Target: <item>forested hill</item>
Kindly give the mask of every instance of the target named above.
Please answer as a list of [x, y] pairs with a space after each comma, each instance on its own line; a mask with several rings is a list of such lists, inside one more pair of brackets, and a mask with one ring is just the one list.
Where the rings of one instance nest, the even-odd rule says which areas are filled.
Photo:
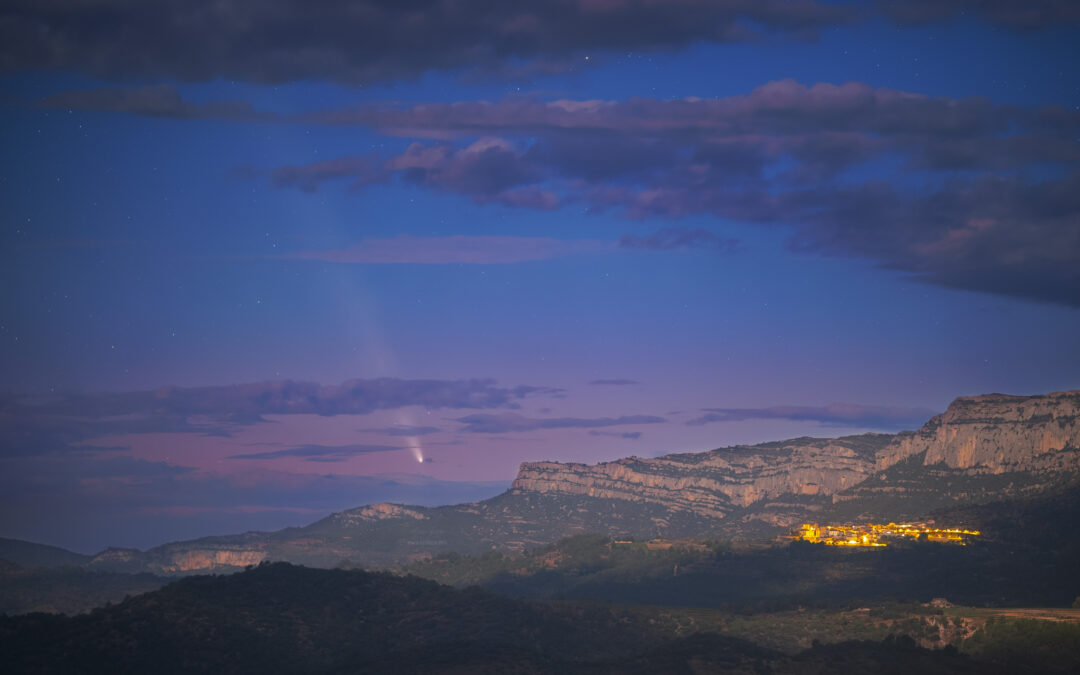
[[796, 674], [805, 673], [996, 673], [997, 669], [954, 652], [923, 650], [907, 639], [819, 646], [793, 657], [722, 635], [700, 634], [681, 639], [611, 608], [542, 605], [501, 598], [476, 589], [460, 591], [421, 579], [355, 571], [309, 569], [281, 563], [266, 564], [232, 576], [193, 577], [77, 618], [40, 614], [0, 619], [0, 660], [6, 673], [146, 673], [681, 673], [699, 672]]

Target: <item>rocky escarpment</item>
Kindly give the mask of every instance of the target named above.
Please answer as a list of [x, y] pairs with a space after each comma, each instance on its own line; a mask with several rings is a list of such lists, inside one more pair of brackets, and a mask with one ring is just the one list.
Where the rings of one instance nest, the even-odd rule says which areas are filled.
[[833, 495], [832, 517], [845, 520], [887, 516], [893, 519], [919, 517], [937, 509], [1036, 494], [1076, 480], [1080, 471], [1080, 391], [1024, 397], [995, 394], [957, 399], [946, 412], [933, 418], [918, 431], [901, 433], [878, 454], [876, 472], [861, 484]]
[[[975, 489], [942, 476], [1025, 474], [1027, 488], [1040, 486], [1041, 477], [1069, 478], [1080, 468], [1080, 392], [1064, 392], [1031, 397], [992, 395], [960, 398], [916, 432], [906, 432], [893, 436], [873, 434], [836, 439], [800, 439], [754, 446], [740, 446], [693, 454], [671, 455], [650, 459], [632, 458], [594, 465], [531, 462], [523, 464], [511, 490], [518, 494], [574, 495], [654, 503], [674, 511], [685, 511], [720, 519], [738, 510], [756, 506], [756, 517], [777, 525], [797, 518], [808, 509], [808, 498], [827, 498], [828, 502], [848, 501], [868, 492], [860, 487], [872, 483], [873, 494], [905, 492], [933, 477], [936, 497], [963, 498]], [[907, 486], [890, 481], [889, 468], [902, 465]], [[769, 504], [785, 505], [785, 518], [765, 515]], [[979, 495], [993, 490], [993, 486], [979, 486]], [[948, 494], [949, 487], [957, 487], [957, 495]]]
[[1077, 453], [1080, 449], [1080, 390], [1025, 397], [996, 394], [958, 398], [944, 413], [933, 418], [918, 431], [902, 433], [878, 454], [877, 470], [886, 469], [910, 457], [921, 455], [923, 465], [938, 465], [980, 473], [1001, 473], [1018, 471], [1039, 472], [1069, 471], [1078, 468]]
[[702, 453], [670, 455], [652, 459], [630, 458], [594, 465], [531, 462], [523, 464], [510, 490], [517, 493], [570, 494], [602, 498], [660, 503], [674, 511], [687, 511], [714, 518], [723, 518], [731, 511], [785, 495], [829, 495], [862, 482], [875, 470], [876, 450], [892, 438], [884, 435], [869, 435], [835, 439], [804, 438], [755, 446], [741, 446]]

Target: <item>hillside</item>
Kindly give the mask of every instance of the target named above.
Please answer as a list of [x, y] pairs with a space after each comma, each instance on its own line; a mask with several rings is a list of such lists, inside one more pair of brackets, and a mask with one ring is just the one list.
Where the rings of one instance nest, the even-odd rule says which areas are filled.
[[[733, 611], [790, 609], [805, 606], [843, 608], [865, 602], [926, 602], [938, 596], [974, 606], [1070, 605], [1080, 592], [1074, 569], [1080, 568], [1080, 545], [1072, 535], [1074, 523], [1080, 520], [1080, 486], [976, 505], [963, 505], [929, 514], [933, 520], [971, 525], [985, 533], [964, 547], [914, 542], [893, 545], [886, 550], [813, 547], [804, 544], [739, 547], [726, 542], [697, 539], [618, 541], [600, 533], [579, 535], [517, 554], [495, 550], [442, 554], [391, 567], [394, 572], [412, 574], [459, 587], [479, 585], [504, 595], [539, 600], [561, 599], [721, 608]], [[154, 575], [107, 572], [94, 568], [28, 569], [0, 562], [0, 613], [16, 614], [37, 611], [76, 613], [161, 586], [169, 579]], [[357, 561], [339, 560], [337, 566], [356, 568]]]
[[695, 540], [614, 541], [602, 535], [582, 535], [535, 549], [522, 556], [507, 556], [493, 550], [477, 556], [446, 554], [400, 567], [401, 571], [457, 586], [479, 585], [502, 594], [539, 600], [602, 601], [611, 603], [720, 608], [738, 612], [792, 610], [800, 607], [855, 608], [865, 603], [925, 603], [937, 597], [976, 607], [1033, 605], [1067, 607], [1080, 595], [1080, 548], [1072, 526], [1080, 517], [1080, 486], [1043, 495], [950, 509], [932, 514], [936, 519], [968, 522], [988, 533], [965, 546], [912, 541], [893, 544], [884, 549], [833, 547], [803, 543], [737, 549], [722, 542]]
[[88, 563], [93, 557], [66, 550], [62, 548], [13, 539], [0, 538], [0, 560], [5, 560], [18, 566], [28, 568], [43, 568], [80, 566]]
[[110, 603], [120, 602], [127, 596], [154, 590], [166, 584], [170, 579], [145, 573], [131, 574], [104, 572], [74, 567], [52, 568], [23, 568], [8, 564], [0, 564], [0, 613], [10, 615], [41, 612], [76, 614]]

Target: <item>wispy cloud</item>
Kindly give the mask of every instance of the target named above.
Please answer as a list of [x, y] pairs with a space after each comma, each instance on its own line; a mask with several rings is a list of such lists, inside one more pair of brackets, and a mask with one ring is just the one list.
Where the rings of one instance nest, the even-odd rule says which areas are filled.
[[683, 249], [703, 249], [724, 252], [733, 252], [738, 246], [740, 240], [721, 236], [707, 230], [671, 226], [663, 228], [649, 235], [641, 236], [627, 234], [620, 237], [619, 246], [623, 248], [659, 251], [667, 251]]
[[340, 462], [359, 455], [405, 449], [406, 448], [398, 446], [355, 444], [345, 445], [330, 445], [307, 444], [299, 446], [270, 451], [232, 455], [227, 459], [248, 460], [272, 460], [290, 458], [301, 458], [307, 461], [324, 462]]
[[741, 421], [756, 419], [782, 419], [819, 422], [825, 424], [861, 427], [890, 430], [918, 428], [936, 413], [928, 409], [836, 403], [825, 406], [779, 406], [764, 408], [706, 408], [701, 410], [706, 413], [685, 423], [689, 425], [702, 425], [710, 423]]
[[643, 436], [642, 432], [615, 432], [591, 430], [587, 434], [595, 436], [605, 436], [623, 438], [623, 439], [638, 440]]
[[377, 433], [392, 436], [402, 436], [411, 437], [427, 435], [439, 432], [442, 429], [432, 426], [419, 426], [399, 425], [397, 426], [378, 428], [362, 428], [356, 429], [357, 432], [366, 433]]
[[280, 258], [354, 264], [505, 264], [544, 260], [578, 254], [615, 251], [615, 242], [592, 240], [567, 240], [537, 237], [499, 236], [472, 236], [458, 235], [443, 237], [422, 237], [402, 235], [391, 238], [376, 238], [368, 239], [348, 248], [316, 251], [302, 251], [276, 256]]
[[514, 413], [505, 413], [501, 414], [475, 414], [455, 419], [465, 425], [463, 430], [472, 433], [497, 433], [524, 432], [545, 429], [570, 428], [590, 428], [646, 424], [667, 423], [665, 418], [647, 415], [634, 415], [617, 417], [589, 418], [530, 418]]

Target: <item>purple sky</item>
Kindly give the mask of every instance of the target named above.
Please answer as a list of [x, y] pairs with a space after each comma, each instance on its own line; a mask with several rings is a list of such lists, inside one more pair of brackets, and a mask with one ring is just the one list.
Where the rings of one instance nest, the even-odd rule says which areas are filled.
[[177, 538], [307, 523], [331, 511], [379, 501], [437, 504], [479, 499], [503, 490], [523, 460], [600, 461], [807, 435], [825, 436], [916, 428], [958, 396], [996, 391], [1023, 394], [1080, 388], [1080, 10], [1071, 1], [887, 0], [866, 3], [807, 0], [600, 0], [335, 3], [318, 9], [297, 0], [228, 0], [204, 9], [186, 2], [26, 0], [0, 8], [0, 197], [0, 534], [93, 551], [108, 545], [148, 546]]

